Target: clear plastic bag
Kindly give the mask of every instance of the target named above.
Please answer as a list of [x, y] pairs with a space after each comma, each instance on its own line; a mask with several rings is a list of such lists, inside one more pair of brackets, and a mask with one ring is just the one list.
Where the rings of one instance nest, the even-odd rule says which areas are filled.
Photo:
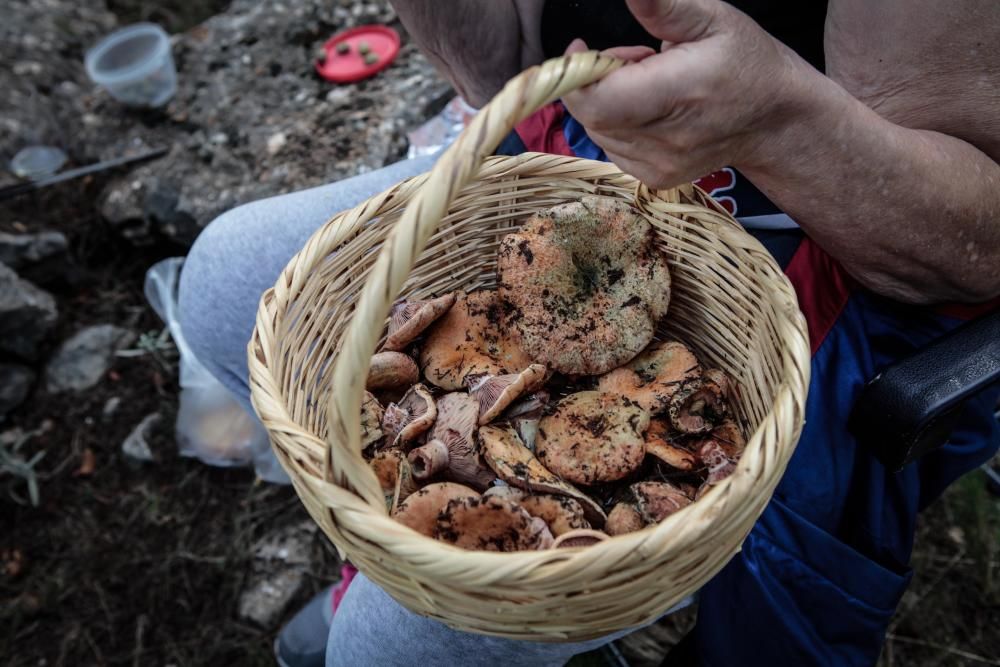
[[179, 353], [179, 382], [181, 387], [176, 425], [176, 436], [181, 455], [197, 458], [207, 464], [222, 467], [253, 465], [258, 476], [266, 481], [287, 484], [290, 480], [275, 458], [265, 430], [254, 415], [248, 414], [225, 387], [198, 361], [184, 339], [179, 320], [177, 292], [183, 258], [170, 258], [158, 262], [147, 271], [144, 288], [146, 299], [165, 323]]
[[441, 112], [407, 135], [409, 142], [407, 157], [409, 159], [425, 155], [433, 155], [452, 143], [469, 123], [478, 110], [468, 104], [460, 97], [454, 97], [444, 108]]

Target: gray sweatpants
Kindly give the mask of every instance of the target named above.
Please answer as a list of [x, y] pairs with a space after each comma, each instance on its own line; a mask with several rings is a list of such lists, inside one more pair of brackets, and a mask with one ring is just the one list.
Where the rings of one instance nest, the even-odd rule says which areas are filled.
[[[315, 230], [337, 212], [353, 206], [401, 180], [429, 169], [434, 157], [422, 157], [324, 186], [243, 205], [220, 216], [201, 233], [187, 257], [180, 282], [181, 328], [196, 357], [250, 410], [246, 348], [253, 329], [260, 294], [274, 284], [281, 270]], [[331, 624], [327, 648], [327, 666], [388, 667], [418, 665], [425, 667], [464, 665], [543, 666], [564, 664], [571, 656], [598, 647], [627, 632], [584, 643], [552, 644], [508, 640], [455, 631], [438, 622], [407, 611], [362, 574], [353, 580]]]

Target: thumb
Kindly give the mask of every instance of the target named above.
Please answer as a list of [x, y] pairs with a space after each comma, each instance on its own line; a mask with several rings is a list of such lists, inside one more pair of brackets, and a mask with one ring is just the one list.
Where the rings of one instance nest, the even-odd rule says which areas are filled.
[[627, 4], [631, 12], [647, 32], [653, 36], [669, 43], [679, 43], [697, 41], [712, 34], [717, 27], [719, 16], [725, 6], [718, 0], [627, 0]]

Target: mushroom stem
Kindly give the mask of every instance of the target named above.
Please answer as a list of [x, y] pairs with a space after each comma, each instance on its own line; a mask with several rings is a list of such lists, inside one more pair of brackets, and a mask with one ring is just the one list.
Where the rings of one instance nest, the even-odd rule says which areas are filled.
[[409, 453], [408, 458], [412, 468], [414, 478], [421, 481], [432, 478], [447, 468], [449, 460], [449, 454], [447, 446], [439, 440], [434, 439], [421, 446], [414, 449]]

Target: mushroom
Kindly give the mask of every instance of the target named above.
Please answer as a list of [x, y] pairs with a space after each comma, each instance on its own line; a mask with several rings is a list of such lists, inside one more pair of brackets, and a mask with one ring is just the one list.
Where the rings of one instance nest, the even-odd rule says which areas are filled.
[[437, 416], [437, 409], [434, 401], [428, 389], [423, 384], [415, 384], [404, 394], [399, 403], [392, 403], [386, 408], [382, 422], [382, 429], [387, 441], [393, 447], [412, 442], [429, 429], [434, 423]]
[[560, 205], [531, 217], [517, 233], [509, 234], [500, 243], [497, 262], [498, 290], [501, 299], [513, 307], [511, 322], [520, 334], [523, 349], [536, 361], [567, 375], [601, 375], [631, 360], [651, 342], [657, 322], [666, 314], [670, 295], [670, 277], [665, 257], [656, 246], [656, 237], [651, 225], [626, 204], [605, 197], [587, 196], [576, 202]]
[[564, 533], [556, 537], [551, 548], [585, 547], [607, 540], [609, 536], [604, 532], [591, 529], [575, 529]]
[[605, 525], [605, 530], [608, 535], [615, 536], [637, 531], [644, 527], [645, 523], [641, 515], [635, 505], [630, 503], [622, 502], [614, 505], [608, 515], [607, 521]]
[[385, 410], [374, 395], [366, 391], [363, 398], [361, 410], [361, 437], [362, 449], [367, 449], [369, 446], [376, 445], [383, 439], [383, 433], [381, 427], [381, 423]]
[[645, 481], [633, 484], [630, 488], [636, 499], [636, 507], [643, 520], [647, 523], [658, 523], [668, 516], [692, 503], [691, 498], [680, 489], [667, 482]]
[[622, 396], [594, 391], [585, 391], [573, 394], [561, 400], [552, 413], [542, 418], [539, 423], [535, 451], [538, 458], [547, 468], [560, 477], [572, 482], [588, 485], [622, 479], [640, 467], [645, 454], [644, 432], [649, 424], [649, 413]]
[[388, 328], [387, 337], [383, 345], [383, 350], [390, 351], [398, 351], [402, 350], [422, 333], [428, 326], [447, 312], [455, 302], [456, 295], [452, 293], [435, 299], [412, 301], [398, 301], [392, 306]]
[[543, 389], [539, 389], [512, 404], [502, 415], [503, 418], [513, 419], [519, 417], [529, 417], [540, 418], [543, 409], [548, 405], [550, 398], [549, 392]]
[[497, 497], [509, 500], [518, 503], [527, 495], [525, 491], [519, 488], [505, 484], [492, 486], [483, 493], [483, 497]]
[[419, 379], [419, 370], [413, 359], [409, 356], [400, 352], [381, 352], [373, 355], [366, 381], [366, 389], [374, 391], [414, 385]]
[[385, 449], [376, 453], [369, 463], [379, 482], [381, 488], [387, 495], [394, 493], [399, 470], [400, 461], [402, 458], [402, 452], [398, 449]]
[[703, 464], [707, 469], [706, 483], [710, 485], [716, 484], [732, 474], [745, 447], [745, 440], [737, 424], [731, 420], [727, 420], [712, 430], [708, 436], [696, 442], [695, 446]]
[[427, 381], [443, 389], [451, 391], [464, 389], [467, 376], [480, 374], [501, 375], [519, 371], [534, 363], [521, 349], [516, 333], [506, 322], [507, 314], [495, 290], [482, 290], [459, 296], [447, 313], [430, 328], [420, 353], [420, 365]]
[[435, 536], [439, 539], [465, 549], [506, 552], [513, 551], [545, 549], [552, 545], [553, 537], [544, 521], [533, 517], [523, 509], [511, 501], [495, 497], [482, 498], [460, 498], [450, 501], [437, 517]]
[[601, 376], [598, 383], [598, 390], [622, 395], [637, 403], [644, 409], [655, 415], [665, 411], [671, 398], [683, 382], [701, 376], [701, 371], [697, 358], [684, 344], [677, 341], [667, 341], [653, 344], [625, 365]]
[[413, 476], [412, 467], [409, 462], [405, 457], [400, 456], [399, 463], [393, 495], [391, 511], [394, 511], [397, 506], [411, 495], [421, 488]]
[[606, 518], [603, 510], [599, 504], [588, 496], [552, 473], [525, 447], [514, 429], [508, 425], [487, 425], [479, 428], [479, 438], [482, 448], [483, 458], [499, 477], [509, 484], [530, 491], [567, 496], [576, 499], [582, 506], [587, 520], [593, 525], [602, 526]]
[[449, 460], [449, 454], [447, 446], [438, 439], [431, 439], [425, 444], [411, 450], [407, 457], [413, 471], [414, 478], [420, 481], [424, 481], [433, 477], [445, 470], [448, 466]]
[[650, 420], [649, 427], [645, 434], [645, 449], [647, 454], [654, 456], [672, 467], [684, 471], [693, 471], [698, 465], [698, 459], [696, 454], [671, 438], [671, 428], [668, 420], [655, 418]]
[[478, 499], [479, 495], [476, 491], [462, 485], [446, 482], [427, 485], [408, 496], [405, 500], [397, 505], [392, 515], [398, 522], [428, 537], [434, 537], [437, 518], [440, 512], [447, 506], [450, 501], [458, 499]]
[[515, 501], [532, 516], [544, 520], [555, 537], [576, 529], [589, 529], [590, 525], [585, 518], [583, 509], [579, 502], [570, 497], [547, 494], [535, 494], [523, 496]]
[[680, 432], [690, 434], [697, 434], [709, 431], [728, 415], [728, 402], [721, 387], [705, 377], [686, 381], [670, 399], [668, 411], [671, 423]]
[[487, 374], [466, 377], [466, 381], [470, 394], [478, 400], [479, 408], [478, 425], [484, 425], [495, 419], [518, 398], [541, 387], [545, 380], [546, 370], [542, 364], [532, 364], [520, 372], [495, 376]]
[[430, 435], [430, 439], [440, 441], [447, 451], [448, 459], [444, 475], [450, 480], [468, 485], [481, 490], [489, 487], [496, 478], [495, 473], [482, 461], [476, 437], [479, 406], [477, 400], [466, 393], [454, 392], [440, 397], [437, 402], [438, 416]]

